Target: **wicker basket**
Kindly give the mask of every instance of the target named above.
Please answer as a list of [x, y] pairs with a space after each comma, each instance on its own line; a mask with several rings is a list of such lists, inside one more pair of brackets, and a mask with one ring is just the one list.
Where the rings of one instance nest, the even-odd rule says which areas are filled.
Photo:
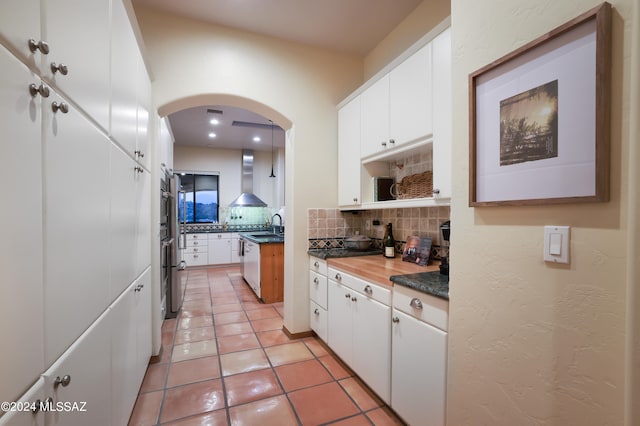
[[427, 171], [425, 172], [404, 177], [397, 185], [394, 192], [397, 192], [397, 199], [407, 199], [433, 197], [433, 171]]

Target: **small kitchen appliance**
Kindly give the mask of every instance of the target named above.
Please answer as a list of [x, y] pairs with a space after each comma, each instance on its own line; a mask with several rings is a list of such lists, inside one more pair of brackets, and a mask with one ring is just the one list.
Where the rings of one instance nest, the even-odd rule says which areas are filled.
[[447, 221], [441, 224], [440, 229], [442, 233], [442, 238], [443, 240], [441, 246], [441, 258], [440, 273], [444, 275], [449, 275], [450, 245], [449, 247], [450, 233], [450, 221]]

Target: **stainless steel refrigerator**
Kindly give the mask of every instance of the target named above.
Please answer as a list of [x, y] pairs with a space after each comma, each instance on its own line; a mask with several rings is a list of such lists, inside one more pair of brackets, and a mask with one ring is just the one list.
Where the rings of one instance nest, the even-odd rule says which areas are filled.
[[169, 285], [167, 285], [167, 300], [166, 318], [173, 318], [177, 316], [183, 300], [186, 281], [186, 269], [187, 265], [182, 256], [182, 249], [186, 244], [186, 236], [184, 227], [185, 219], [184, 215], [187, 209], [182, 208], [183, 218], [179, 217], [180, 210], [179, 203], [185, 203], [184, 191], [181, 191], [180, 177], [177, 174], [170, 177], [170, 198], [169, 221], [168, 219], [170, 237], [172, 241], [172, 247], [170, 259], [170, 270]]

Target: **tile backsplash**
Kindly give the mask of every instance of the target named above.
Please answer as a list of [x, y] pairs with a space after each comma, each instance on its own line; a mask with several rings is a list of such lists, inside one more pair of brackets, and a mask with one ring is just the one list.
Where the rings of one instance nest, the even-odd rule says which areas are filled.
[[[413, 235], [431, 237], [434, 246], [441, 246], [440, 224], [450, 219], [450, 208], [446, 206], [433, 207], [405, 208], [371, 210], [352, 212], [343, 212], [337, 209], [308, 209], [308, 238], [310, 243], [315, 240], [323, 240], [340, 239], [353, 235], [357, 232], [375, 239], [382, 239], [385, 231], [385, 225], [389, 223], [393, 224], [393, 234], [396, 241], [406, 241], [407, 237]], [[372, 225], [375, 220], [379, 221], [381, 225]]]

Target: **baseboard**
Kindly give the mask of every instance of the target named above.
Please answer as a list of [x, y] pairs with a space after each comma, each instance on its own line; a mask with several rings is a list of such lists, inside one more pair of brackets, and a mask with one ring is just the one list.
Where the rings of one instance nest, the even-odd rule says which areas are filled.
[[291, 339], [298, 339], [310, 337], [314, 336], [314, 332], [311, 330], [299, 333], [292, 333], [283, 325], [282, 329], [285, 334]]

